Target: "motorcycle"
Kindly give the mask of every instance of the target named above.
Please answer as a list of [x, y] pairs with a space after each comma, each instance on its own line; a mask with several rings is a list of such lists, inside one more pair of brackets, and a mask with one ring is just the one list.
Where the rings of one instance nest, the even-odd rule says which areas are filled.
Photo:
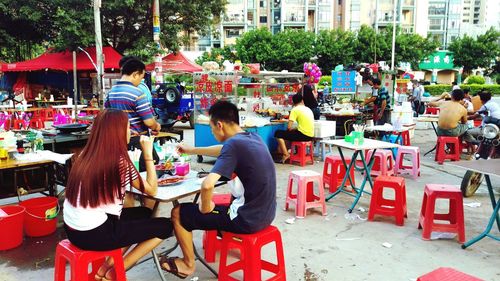
[[[493, 159], [500, 158], [500, 119], [497, 119], [489, 117], [485, 117], [485, 124], [482, 129], [481, 135], [476, 138], [480, 142], [477, 149], [475, 156], [475, 160], [482, 159]], [[484, 179], [484, 174], [468, 170], [464, 176], [461, 185], [461, 190], [464, 197], [469, 197], [473, 195], [477, 190]]]

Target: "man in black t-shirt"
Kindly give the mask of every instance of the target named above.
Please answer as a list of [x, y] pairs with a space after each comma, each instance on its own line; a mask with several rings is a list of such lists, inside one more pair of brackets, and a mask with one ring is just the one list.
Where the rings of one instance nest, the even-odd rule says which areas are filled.
[[[194, 273], [195, 269], [195, 259], [192, 238], [192, 230], [198, 229], [205, 230], [219, 230], [237, 233], [253, 233], [261, 230], [269, 226], [275, 217], [276, 209], [276, 178], [275, 165], [266, 145], [257, 134], [243, 131], [239, 125], [239, 119], [237, 107], [232, 103], [225, 101], [219, 101], [209, 109], [210, 120], [209, 124], [216, 140], [225, 144], [208, 147], [192, 147], [185, 145], [179, 145], [179, 151], [185, 153], [217, 157], [217, 161], [209, 174], [201, 185], [201, 204], [187, 203], [182, 204], [172, 209], [172, 219], [175, 233], [184, 256], [183, 258], [168, 257], [161, 257], [160, 262], [163, 269], [179, 277], [184, 278]], [[213, 203], [212, 197], [215, 184], [222, 178], [233, 178], [233, 174], [238, 175], [230, 186], [233, 199], [230, 206], [218, 206]]]

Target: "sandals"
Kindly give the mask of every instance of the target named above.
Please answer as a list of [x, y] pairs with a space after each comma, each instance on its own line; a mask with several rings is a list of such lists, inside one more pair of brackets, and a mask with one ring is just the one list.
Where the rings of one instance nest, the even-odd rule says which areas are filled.
[[[179, 278], [184, 279], [188, 277], [188, 275], [186, 274], [180, 273], [178, 270], [178, 268], [175, 262], [176, 259], [179, 259], [179, 257], [174, 257], [160, 256], [159, 259], [161, 269], [172, 274], [178, 277]], [[165, 263], [167, 263], [169, 267], [169, 270], [165, 269], [162, 265]]]

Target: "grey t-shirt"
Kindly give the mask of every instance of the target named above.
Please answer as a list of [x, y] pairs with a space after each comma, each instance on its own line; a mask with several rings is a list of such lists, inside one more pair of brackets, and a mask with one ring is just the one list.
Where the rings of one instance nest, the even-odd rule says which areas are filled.
[[243, 198], [239, 198], [238, 202], [245, 202], [237, 208], [237, 215], [235, 219], [240, 225], [244, 229], [250, 232], [256, 232], [270, 225], [274, 219], [276, 211], [276, 176], [275, 165], [267, 147], [262, 140], [257, 134], [245, 132], [237, 134], [226, 141], [216, 162], [211, 171], [227, 178], [231, 178], [233, 173], [238, 176], [243, 186]]

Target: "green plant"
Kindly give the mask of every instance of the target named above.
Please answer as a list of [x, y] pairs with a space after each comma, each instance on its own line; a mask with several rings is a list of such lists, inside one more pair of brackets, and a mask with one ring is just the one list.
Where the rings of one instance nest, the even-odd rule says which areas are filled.
[[[472, 84], [465, 86], [470, 89], [470, 94], [475, 94], [479, 92], [484, 89], [489, 91], [494, 95], [500, 96], [500, 85]], [[437, 96], [442, 94], [444, 92], [450, 92], [452, 88], [452, 86], [447, 84], [441, 84], [437, 85], [428, 85], [424, 86], [426, 92], [433, 96]], [[462, 88], [466, 88], [464, 87], [462, 86]]]
[[324, 82], [328, 82], [328, 84], [330, 87], [332, 83], [331, 78], [332, 80], [331, 76], [327, 75], [323, 76], [321, 76], [321, 77], [318, 84], [321, 86], [325, 85], [324, 84]]
[[468, 77], [467, 78], [465, 82], [467, 84], [485, 84], [485, 78], [481, 76], [476, 75], [472, 75]]

